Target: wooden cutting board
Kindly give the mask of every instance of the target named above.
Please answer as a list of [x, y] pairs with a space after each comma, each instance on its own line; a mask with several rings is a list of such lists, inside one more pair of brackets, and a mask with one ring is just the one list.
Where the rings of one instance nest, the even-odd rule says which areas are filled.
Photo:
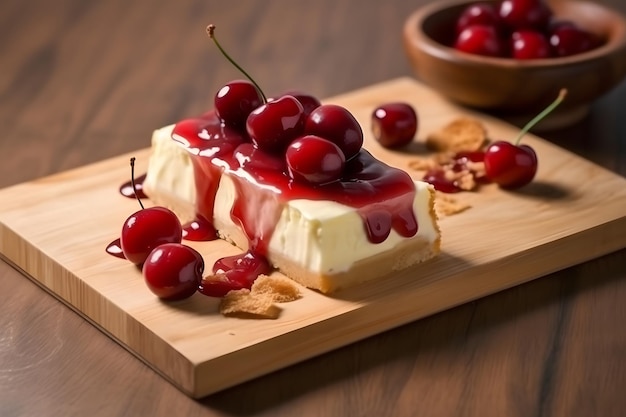
[[[198, 294], [185, 301], [167, 304], [159, 301], [146, 289], [139, 271], [129, 263], [105, 254], [105, 246], [118, 236], [124, 219], [138, 208], [136, 202], [121, 196], [117, 188], [129, 177], [128, 155], [0, 190], [0, 254], [12, 264], [118, 342], [190, 396], [201, 397], [402, 324], [626, 247], [626, 179], [531, 135], [524, 141], [535, 148], [541, 164], [535, 182], [519, 192], [505, 192], [492, 185], [483, 187], [479, 193], [462, 193], [455, 197], [472, 205], [469, 210], [440, 220], [443, 237], [442, 253], [438, 258], [383, 281], [365, 284], [330, 297], [306, 289], [302, 300], [282, 305], [281, 316], [275, 320], [251, 320], [221, 317], [217, 312], [218, 301]], [[426, 134], [455, 118], [468, 113], [412, 79], [401, 78], [327, 100], [348, 107], [360, 121], [366, 134], [366, 147], [379, 158], [414, 173], [408, 166], [422, 150], [418, 143], [404, 152], [384, 150], [371, 138], [368, 119], [374, 107], [385, 102], [400, 100], [413, 104], [420, 115], [419, 143]], [[190, 243], [202, 253], [208, 266], [218, 258], [238, 251], [224, 241]], [[504, 122], [474, 114], [484, 122], [492, 139], [513, 139], [517, 130]], [[145, 168], [149, 153], [147, 149], [135, 152], [138, 172]]]

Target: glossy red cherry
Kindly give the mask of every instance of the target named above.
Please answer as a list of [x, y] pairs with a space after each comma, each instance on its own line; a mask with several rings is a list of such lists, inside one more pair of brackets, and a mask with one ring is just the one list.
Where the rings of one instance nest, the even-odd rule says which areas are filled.
[[484, 159], [486, 175], [492, 181], [504, 188], [511, 189], [521, 187], [531, 182], [536, 174], [538, 162], [535, 151], [529, 145], [517, 145], [503, 141], [498, 141], [489, 145], [486, 150]]
[[522, 29], [512, 33], [511, 38], [512, 42], [511, 53], [513, 58], [522, 60], [531, 59], [539, 59], [551, 57], [551, 48], [548, 40], [543, 33], [534, 30], [526, 29]]
[[213, 297], [222, 297], [232, 290], [246, 289], [250, 289], [257, 277], [262, 274], [269, 274], [272, 269], [266, 258], [253, 252], [249, 251], [242, 254], [222, 258], [217, 260], [213, 267], [213, 275], [203, 278], [200, 283], [198, 290], [202, 294]]
[[385, 103], [377, 108], [372, 112], [372, 129], [375, 139], [383, 146], [389, 148], [394, 148], [404, 146], [413, 141], [415, 135], [417, 131], [418, 123], [417, 115], [413, 107], [409, 104], [401, 102]]
[[346, 108], [332, 104], [325, 104], [318, 107], [310, 114], [305, 123], [304, 135], [314, 135], [328, 140], [336, 144], [343, 151], [346, 161], [357, 155], [361, 148], [363, 143], [363, 132], [358, 122], [350, 112]]
[[477, 25], [492, 26], [498, 31], [500, 31], [502, 26], [502, 21], [494, 5], [490, 3], [475, 3], [467, 6], [461, 13], [456, 23], [456, 34], [460, 34], [465, 29], [470, 26]]
[[505, 55], [505, 48], [502, 40], [496, 31], [492, 26], [480, 25], [473, 25], [464, 29], [457, 37], [454, 46], [457, 50], [468, 53], [494, 57], [501, 57]]
[[246, 124], [246, 129], [254, 145], [263, 150], [269, 152], [282, 152], [290, 142], [302, 133], [304, 126], [304, 111], [302, 105], [297, 99], [292, 96], [287, 95], [268, 102], [254, 110], [248, 117]]
[[286, 95], [290, 95], [296, 98], [302, 105], [305, 119], [309, 116], [312, 111], [321, 106], [321, 102], [315, 97], [309, 94], [300, 91], [294, 90], [295, 91], [290, 91], [284, 94]]
[[142, 269], [145, 281], [149, 289], [161, 299], [171, 301], [187, 298], [196, 292], [201, 281], [204, 268], [204, 262], [202, 257], [197, 251], [190, 247], [179, 243], [166, 243], [157, 247], [150, 253], [145, 262]]
[[127, 218], [122, 228], [120, 240], [122, 250], [125, 257], [130, 261], [138, 265], [142, 264], [153, 249], [162, 244], [167, 243], [180, 243], [182, 238], [182, 227], [180, 222], [174, 213], [170, 210], [164, 207], [152, 207], [137, 211]]
[[552, 26], [549, 42], [553, 50], [555, 55], [561, 57], [574, 55], [588, 51], [600, 46], [601, 42], [597, 36], [580, 28], [571, 22], [556, 24]]
[[170, 210], [164, 207], [153, 207], [145, 209], [137, 192], [134, 173], [135, 157], [130, 158], [131, 176], [131, 186], [133, 190], [141, 209], [127, 218], [123, 225], [120, 237], [120, 247], [125, 258], [138, 265], [142, 264], [153, 249], [161, 244], [175, 242], [180, 243], [182, 238], [182, 226], [176, 215]]
[[562, 89], [559, 93], [557, 99], [547, 107], [528, 123], [520, 132], [516, 140], [512, 143], [501, 141], [497, 141], [489, 145], [486, 150], [484, 156], [485, 174], [489, 180], [496, 183], [503, 188], [512, 189], [521, 187], [532, 181], [537, 171], [538, 160], [535, 151], [529, 146], [524, 144], [519, 145], [521, 138], [537, 123], [559, 105], [566, 95], [566, 90]]
[[544, 30], [548, 25], [553, 14], [552, 10], [544, 0], [503, 0], [499, 3], [498, 13], [503, 22], [509, 27], [513, 29], [524, 29], [533, 28], [539, 30]]
[[236, 80], [228, 83], [221, 88], [217, 93], [214, 100], [215, 110], [218, 116], [227, 124], [234, 127], [244, 127], [248, 116], [252, 111], [263, 104], [263, 100], [254, 84], [246, 80]]
[[307, 135], [294, 140], [288, 147], [286, 153], [286, 160], [289, 174], [294, 180], [316, 184], [323, 184], [339, 180], [341, 178], [345, 164], [345, 157], [343, 152], [336, 144], [325, 139], [314, 135]]

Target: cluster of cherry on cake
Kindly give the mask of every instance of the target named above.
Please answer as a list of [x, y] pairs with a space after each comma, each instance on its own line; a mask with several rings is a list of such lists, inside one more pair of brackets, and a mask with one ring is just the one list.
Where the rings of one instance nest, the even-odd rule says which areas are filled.
[[562, 19], [555, 15], [545, 0], [503, 0], [499, 2], [479, 2], [468, 5], [462, 12], [456, 21], [456, 37], [453, 45], [458, 50], [469, 53], [497, 57], [506, 57], [523, 60], [570, 56], [588, 51], [601, 46], [604, 42], [600, 37], [584, 29], [570, 20]]
[[[214, 113], [223, 129], [238, 133], [230, 135], [222, 134], [225, 147], [231, 139], [238, 145], [243, 139], [253, 147], [254, 159], [251, 164], [258, 164], [298, 184], [319, 190], [345, 179], [353, 180], [350, 173], [358, 162], [364, 139], [361, 125], [347, 108], [333, 104], [323, 104], [313, 95], [295, 91], [268, 99], [253, 79], [223, 51], [213, 36], [213, 27], [209, 25], [209, 34], [223, 54], [246, 76], [248, 80], [233, 80], [220, 88], [214, 98]], [[250, 289], [259, 275], [271, 273], [272, 267], [265, 257], [251, 251], [238, 255], [221, 258], [214, 263], [211, 274], [204, 276], [205, 264], [202, 255], [190, 246], [183, 244], [183, 240], [211, 240], [217, 238], [217, 232], [209, 221], [202, 225], [200, 234], [190, 224], [182, 225], [175, 213], [167, 208], [159, 206], [144, 208], [134, 174], [134, 158], [131, 158], [131, 191], [123, 194], [137, 199], [142, 208], [127, 218], [123, 225], [119, 241], [112, 242], [107, 248], [107, 252], [126, 259], [141, 268], [147, 287], [162, 300], [182, 300], [198, 292], [208, 296], [221, 297], [233, 290]], [[504, 187], [515, 188], [527, 184], [534, 177], [537, 166], [536, 155], [530, 146], [498, 141], [490, 145], [480, 157], [485, 163], [488, 178]], [[411, 105], [404, 102], [389, 102], [374, 109], [371, 118], [371, 127], [374, 138], [384, 147], [397, 148], [405, 146], [415, 138], [418, 124], [417, 113]], [[563, 98], [559, 98], [522, 131], [519, 138]], [[177, 125], [177, 129], [184, 129], [188, 126], [184, 122]]]

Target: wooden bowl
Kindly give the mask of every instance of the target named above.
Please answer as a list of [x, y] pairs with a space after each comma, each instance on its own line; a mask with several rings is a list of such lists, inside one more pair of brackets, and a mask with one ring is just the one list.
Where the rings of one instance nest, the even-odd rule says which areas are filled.
[[437, 1], [415, 11], [406, 20], [403, 34], [405, 51], [417, 77], [453, 101], [472, 107], [493, 112], [516, 123], [526, 122], [556, 98], [561, 87], [569, 90], [566, 99], [556, 111], [541, 125], [545, 129], [561, 127], [577, 122], [586, 115], [591, 102], [618, 84], [626, 74], [626, 19], [617, 12], [589, 1], [559, 1], [550, 4], [556, 18], [572, 20], [581, 27], [598, 35], [606, 41], [602, 46], [593, 50], [569, 57], [529, 60], [522, 61], [509, 58], [493, 58], [460, 52], [451, 47], [453, 40], [456, 19], [464, 8], [475, 0]]

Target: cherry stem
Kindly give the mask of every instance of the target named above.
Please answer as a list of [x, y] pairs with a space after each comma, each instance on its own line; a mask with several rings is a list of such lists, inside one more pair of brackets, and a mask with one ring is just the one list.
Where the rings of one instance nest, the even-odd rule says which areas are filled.
[[259, 86], [249, 74], [230, 57], [222, 47], [215, 36], [215, 25], [211, 24], [207, 26], [206, 31], [208, 35], [213, 41], [217, 47], [226, 59], [234, 66], [254, 85], [258, 92], [262, 96], [263, 103], [267, 103], [267, 99], [265, 95]]
[[135, 157], [131, 157], [130, 159], [131, 173], [131, 184], [133, 191], [134, 194], [141, 207], [141, 209], [144, 209], [144, 207], [141, 201], [141, 200], [138, 196], [135, 183], [134, 174]]
[[567, 93], [567, 89], [561, 89], [558, 96], [552, 103], [525, 125], [518, 135], [514, 143], [518, 145], [522, 137], [533, 127], [547, 115], [551, 112], [562, 102], [565, 97]]

